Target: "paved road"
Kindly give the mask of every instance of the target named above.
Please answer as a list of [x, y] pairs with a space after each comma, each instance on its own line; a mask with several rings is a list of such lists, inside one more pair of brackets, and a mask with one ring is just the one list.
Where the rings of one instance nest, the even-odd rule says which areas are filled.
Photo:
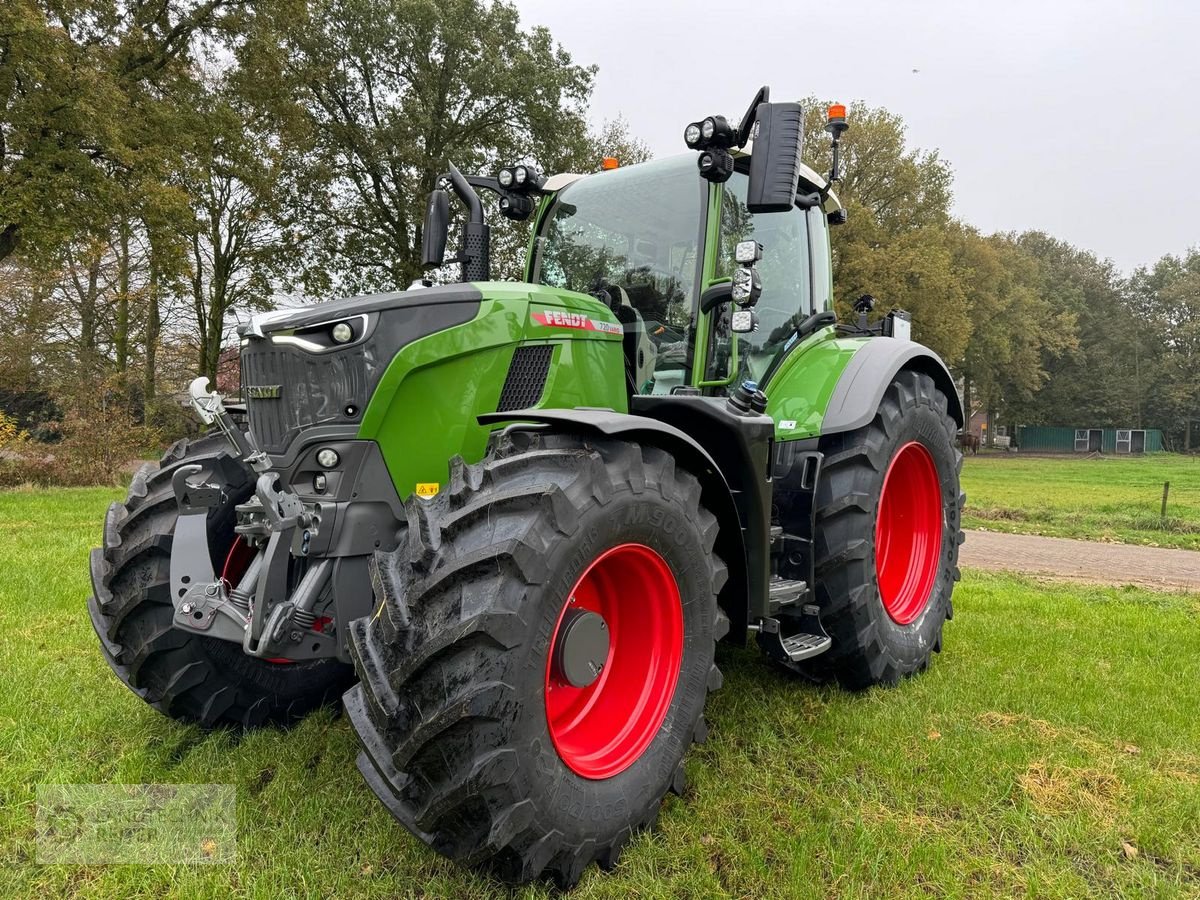
[[1200, 591], [1200, 552], [1076, 540], [1061, 538], [978, 531], [966, 531], [966, 541], [960, 550], [960, 565], [969, 567], [1053, 576], [1083, 582], [1115, 584], [1135, 584], [1151, 588]]

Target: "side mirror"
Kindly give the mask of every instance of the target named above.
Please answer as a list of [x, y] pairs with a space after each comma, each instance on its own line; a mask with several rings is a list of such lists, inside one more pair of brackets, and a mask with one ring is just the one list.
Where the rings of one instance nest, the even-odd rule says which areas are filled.
[[449, 196], [445, 190], [437, 189], [429, 194], [423, 229], [422, 242], [422, 265], [426, 268], [434, 268], [443, 265], [448, 236], [449, 220]]
[[803, 136], [803, 113], [800, 104], [793, 102], [772, 103], [762, 102], [757, 107], [757, 130], [751, 158], [747, 196], [747, 208], [752, 213], [783, 212], [791, 209], [795, 202], [800, 171]]

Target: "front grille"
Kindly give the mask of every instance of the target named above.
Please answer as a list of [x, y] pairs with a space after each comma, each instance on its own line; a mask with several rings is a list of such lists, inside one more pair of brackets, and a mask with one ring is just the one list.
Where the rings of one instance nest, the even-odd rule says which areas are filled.
[[256, 342], [244, 348], [242, 355], [242, 382], [251, 430], [261, 449], [274, 454], [283, 453], [300, 429], [314, 425], [355, 422], [361, 419], [362, 408], [367, 397], [367, 366], [362, 345], [338, 352], [323, 354], [307, 353], [292, 347], [274, 346], [267, 342]]
[[552, 345], [522, 345], [515, 350], [496, 411], [503, 412], [524, 409], [534, 406], [541, 398], [545, 385], [553, 350]]

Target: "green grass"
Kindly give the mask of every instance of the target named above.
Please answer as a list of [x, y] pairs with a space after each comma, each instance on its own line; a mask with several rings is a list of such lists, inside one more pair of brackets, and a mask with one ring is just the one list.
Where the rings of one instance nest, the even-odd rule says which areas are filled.
[[[1140, 458], [1064, 458], [982, 455], [965, 459], [961, 481], [967, 496], [964, 527], [1028, 534], [1038, 534], [1200, 550], [1200, 457], [1158, 454]], [[1166, 520], [1160, 517], [1163, 483], [1171, 482]]]
[[[710, 740], [689, 754], [687, 797], [668, 799], [657, 831], [637, 837], [612, 875], [589, 869], [575, 897], [637, 897], [973, 895], [977, 896], [1200, 895], [1200, 598], [1136, 590], [1068, 587], [969, 572], [957, 593], [945, 651], [926, 674], [897, 688], [854, 695], [803, 684], [775, 672], [748, 650], [721, 654], [727, 682], [709, 703]], [[56, 897], [254, 896], [493, 897], [507, 892], [424, 849], [385, 813], [354, 769], [355, 741], [346, 721], [324, 712], [287, 731], [207, 734], [159, 716], [119, 685], [100, 657], [85, 611], [87, 550], [96, 538], [111, 489], [0, 493], [0, 666], [6, 685], [0, 696], [0, 896]], [[232, 782], [238, 790], [238, 863], [233, 866], [41, 866], [34, 863], [33, 798], [37, 784], [57, 782]], [[550, 889], [537, 885], [522, 894], [548, 897]]]

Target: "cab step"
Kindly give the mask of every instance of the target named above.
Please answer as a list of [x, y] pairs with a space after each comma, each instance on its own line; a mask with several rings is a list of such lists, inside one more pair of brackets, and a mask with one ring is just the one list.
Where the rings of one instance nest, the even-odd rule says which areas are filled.
[[775, 576], [770, 581], [768, 586], [769, 600], [769, 610], [772, 616], [781, 609], [801, 602], [808, 599], [808, 584], [803, 580], [790, 580]]
[[758, 644], [768, 656], [782, 663], [797, 663], [825, 652], [831, 647], [832, 641], [820, 622], [818, 606], [805, 604], [797, 615], [792, 614], [776, 618], [766, 618], [761, 620], [756, 637]]

